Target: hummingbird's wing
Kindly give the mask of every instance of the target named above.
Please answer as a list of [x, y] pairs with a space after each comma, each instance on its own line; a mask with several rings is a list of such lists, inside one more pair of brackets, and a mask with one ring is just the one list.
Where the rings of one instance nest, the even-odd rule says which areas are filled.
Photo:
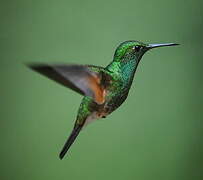
[[101, 84], [101, 73], [100, 73], [98, 68], [103, 68], [89, 65], [85, 66], [86, 65], [51, 65], [39, 64], [35, 64], [33, 65], [29, 65], [29, 67], [35, 71], [36, 71], [61, 84], [83, 95], [92, 97], [97, 104], [102, 104], [104, 101], [104, 89]]

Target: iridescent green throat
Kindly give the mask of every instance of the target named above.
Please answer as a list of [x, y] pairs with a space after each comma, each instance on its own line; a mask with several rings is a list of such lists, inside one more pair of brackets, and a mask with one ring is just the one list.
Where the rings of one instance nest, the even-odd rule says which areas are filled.
[[113, 73], [112, 74], [112, 75], [115, 74], [115, 75], [120, 77], [123, 80], [124, 86], [127, 85], [131, 85], [134, 75], [140, 59], [136, 59], [138, 58], [135, 56], [131, 56], [127, 55], [122, 58], [123, 59], [117, 60], [119, 59], [115, 59], [105, 68], [108, 70]]

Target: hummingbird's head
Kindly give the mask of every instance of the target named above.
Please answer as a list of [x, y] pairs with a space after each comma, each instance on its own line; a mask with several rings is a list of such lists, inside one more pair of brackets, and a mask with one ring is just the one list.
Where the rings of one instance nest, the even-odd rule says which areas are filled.
[[168, 46], [170, 46], [179, 45], [174, 43], [156, 44], [146, 44], [138, 41], [132, 40], [130, 41], [126, 41], [120, 44], [117, 48], [114, 55], [114, 61], [126, 62], [130, 60], [137, 60], [139, 61], [144, 54], [146, 52], [151, 49], [159, 47]]

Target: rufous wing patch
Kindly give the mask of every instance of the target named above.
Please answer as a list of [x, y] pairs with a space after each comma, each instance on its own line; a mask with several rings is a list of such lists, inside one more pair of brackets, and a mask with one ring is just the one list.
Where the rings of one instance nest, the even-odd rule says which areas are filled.
[[94, 97], [93, 97], [95, 102], [99, 104], [103, 104], [105, 101], [105, 90], [100, 83], [101, 80], [100, 79], [98, 76], [89, 76], [88, 79], [88, 81], [90, 88], [92, 91], [94, 95]]

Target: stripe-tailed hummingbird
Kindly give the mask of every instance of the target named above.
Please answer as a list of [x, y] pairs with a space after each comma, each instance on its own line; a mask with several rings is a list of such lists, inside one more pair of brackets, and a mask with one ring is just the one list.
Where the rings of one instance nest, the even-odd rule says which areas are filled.
[[113, 60], [110, 64], [105, 67], [96, 66], [92, 65], [76, 65], [72, 64], [68, 65], [57, 65], [35, 64], [29, 65], [30, 68], [67, 87], [79, 93], [84, 96], [80, 105], [75, 123], [73, 129], [64, 146], [59, 156], [61, 160], [62, 159], [78, 135], [82, 128], [91, 122], [95, 120], [100, 118], [104, 118], [118, 108], [126, 99], [128, 95], [134, 76], [137, 67], [143, 55], [148, 51], [157, 47], [172, 46], [179, 45], [174, 43], [156, 44], [147, 44], [135, 40], [127, 41], [120, 44], [117, 48], [114, 54]]

